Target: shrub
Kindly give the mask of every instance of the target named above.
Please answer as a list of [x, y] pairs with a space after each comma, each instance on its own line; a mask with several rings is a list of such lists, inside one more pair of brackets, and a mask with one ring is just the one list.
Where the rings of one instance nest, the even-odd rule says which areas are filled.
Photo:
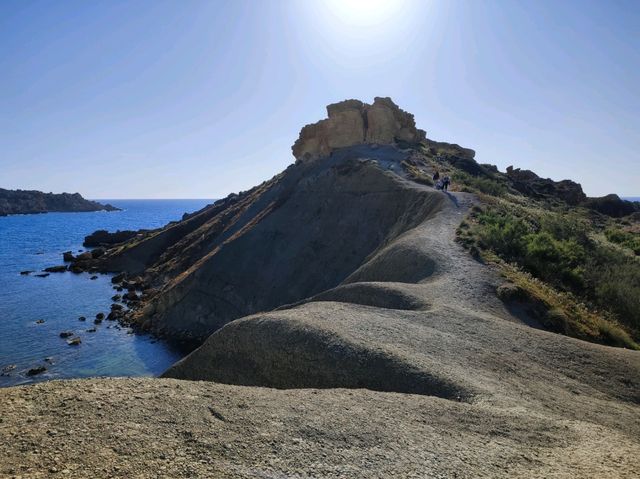
[[614, 229], [612, 228], [605, 231], [605, 236], [610, 242], [618, 244], [633, 251], [635, 255], [640, 255], [640, 235], [629, 232], [619, 229]]

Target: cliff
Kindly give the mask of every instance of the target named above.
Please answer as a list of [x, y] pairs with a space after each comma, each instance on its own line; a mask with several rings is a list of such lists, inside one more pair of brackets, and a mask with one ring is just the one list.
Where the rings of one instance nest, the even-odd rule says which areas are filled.
[[119, 209], [108, 204], [104, 205], [97, 202], [84, 199], [79, 193], [72, 194], [66, 193], [57, 194], [51, 193], [46, 193], [30, 190], [8, 190], [0, 188], [0, 216], [16, 214], [29, 214], [53, 212], [80, 212], [105, 211], [116, 211]]

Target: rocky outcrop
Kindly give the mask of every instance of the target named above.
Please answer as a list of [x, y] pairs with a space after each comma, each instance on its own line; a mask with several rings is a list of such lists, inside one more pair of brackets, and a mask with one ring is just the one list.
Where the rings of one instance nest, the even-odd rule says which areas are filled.
[[105, 230], [97, 230], [84, 238], [83, 245], [87, 247], [93, 247], [109, 245], [109, 246], [124, 242], [135, 237], [138, 234], [144, 231], [119, 230], [115, 232], [109, 232]]
[[66, 193], [57, 194], [23, 190], [12, 190], [0, 189], [0, 216], [4, 216], [14, 214], [28, 214], [54, 212], [80, 212], [105, 211], [117, 211], [120, 209], [108, 204], [104, 205], [97, 202], [84, 199], [79, 193], [72, 194]]
[[630, 215], [636, 212], [640, 211], [640, 202], [633, 202], [621, 199], [617, 194], [610, 194], [602, 197], [588, 198], [584, 204], [587, 207], [600, 213], [613, 217], [621, 217]]
[[358, 100], [347, 100], [327, 106], [328, 118], [302, 128], [299, 138], [292, 147], [293, 154], [298, 161], [309, 161], [328, 156], [334, 149], [363, 144], [392, 144], [397, 141], [416, 143], [426, 140], [426, 133], [422, 130], [416, 128], [413, 115], [402, 110], [389, 98], [376, 97], [371, 105], [362, 102]]
[[513, 168], [513, 166], [509, 166], [506, 171], [506, 175], [511, 181], [512, 187], [523, 194], [536, 199], [542, 199], [555, 198], [565, 202], [570, 205], [575, 206], [584, 202], [587, 198], [582, 189], [581, 185], [570, 180], [563, 180], [557, 182], [547, 178], [542, 178], [530, 170], [523, 170], [519, 168]]

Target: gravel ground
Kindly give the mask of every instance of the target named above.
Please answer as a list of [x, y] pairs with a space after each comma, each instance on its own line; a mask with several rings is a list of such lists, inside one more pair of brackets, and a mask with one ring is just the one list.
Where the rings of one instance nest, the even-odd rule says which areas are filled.
[[[532, 412], [524, 408], [497, 409], [483, 404], [467, 404], [428, 396], [342, 389], [322, 390], [281, 390], [162, 379], [94, 379], [55, 382], [1, 390], [0, 456], [2, 477], [246, 477], [269, 478], [300, 477], [396, 477], [444, 478], [455, 477], [635, 477], [640, 463], [638, 436], [583, 420], [566, 420], [551, 412]], [[627, 419], [632, 421], [634, 409], [628, 408]]]

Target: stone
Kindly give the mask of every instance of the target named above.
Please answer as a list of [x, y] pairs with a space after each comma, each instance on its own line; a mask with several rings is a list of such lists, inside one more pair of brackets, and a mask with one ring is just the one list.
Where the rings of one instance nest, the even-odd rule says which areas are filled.
[[327, 106], [328, 118], [302, 128], [298, 139], [292, 147], [293, 154], [299, 162], [310, 161], [320, 158], [329, 156], [334, 149], [362, 144], [393, 144], [397, 141], [412, 143], [420, 143], [426, 139], [426, 133], [416, 128], [413, 115], [402, 110], [389, 98], [376, 97], [372, 105], [366, 104], [358, 100], [347, 100]]
[[104, 319], [104, 313], [97, 313], [96, 315], [96, 319]]
[[65, 338], [73, 336], [73, 332], [71, 331], [64, 331], [59, 334], [59, 335], [61, 338]]
[[71, 346], [76, 346], [81, 344], [81, 338], [77, 337], [75, 337], [70, 340], [67, 341], [67, 344]]
[[98, 316], [95, 320], [94, 318], [94, 324], [101, 324], [103, 320], [103, 318], [102, 317], [98, 318]]
[[125, 274], [123, 273], [121, 273], [116, 275], [111, 278], [111, 282], [114, 284], [121, 283], [125, 278]]
[[120, 301], [122, 298], [123, 297], [119, 294], [117, 294], [111, 297], [113, 298], [110, 298], [114, 301]]
[[48, 267], [43, 270], [44, 272], [53, 273], [61, 273], [67, 271], [67, 266], [63, 265], [58, 265], [60, 266], [56, 266]]
[[71, 262], [75, 261], [75, 257], [71, 251], [68, 251], [63, 253], [63, 260], [66, 262]]
[[26, 271], [22, 271], [21, 270], [20, 275], [28, 275], [34, 272], [31, 270], [24, 270]]
[[105, 251], [105, 249], [100, 247], [98, 248], [96, 248], [91, 251], [92, 258], [96, 259], [104, 255]]
[[91, 280], [97, 280], [98, 278], [98, 276], [94, 275], [95, 276], [91, 276], [90, 279]]
[[82, 316], [81, 316], [77, 319], [80, 321], [86, 321], [86, 317]]
[[77, 262], [82, 261], [87, 261], [93, 259], [93, 256], [91, 252], [84, 252], [75, 257], [75, 261]]
[[40, 273], [42, 274], [37, 274], [35, 275], [36, 277], [45, 278], [49, 276], [51, 274], [49, 273]]
[[86, 330], [85, 331], [89, 333], [94, 333], [98, 330], [94, 327]]
[[39, 319], [34, 322], [37, 324], [41, 324], [45, 323], [45, 320], [43, 319]]
[[42, 373], [46, 371], [46, 367], [42, 366], [37, 366], [39, 367], [32, 368], [27, 371], [26, 375], [29, 376], [34, 376]]

